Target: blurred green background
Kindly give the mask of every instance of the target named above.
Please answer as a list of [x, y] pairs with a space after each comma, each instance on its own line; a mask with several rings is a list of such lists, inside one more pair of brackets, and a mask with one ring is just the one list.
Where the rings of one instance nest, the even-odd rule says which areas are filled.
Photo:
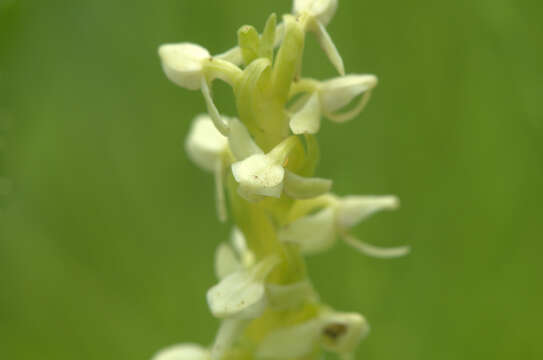
[[[200, 95], [171, 85], [162, 73], [156, 51], [160, 43], [187, 41], [202, 44], [216, 54], [234, 45], [237, 29], [247, 22], [260, 28], [271, 11], [290, 12], [291, 0], [272, 1], [220, 0], [185, 1], [181, 0], [130, 1], [126, 0], [0, 0], [0, 167], [0, 359], [147, 359], [160, 347], [182, 341], [211, 343], [217, 324], [206, 308], [205, 292], [215, 281], [212, 270], [214, 247], [229, 234], [230, 225], [220, 225], [215, 217], [211, 176], [189, 163], [182, 147], [191, 119], [205, 108]], [[402, 200], [402, 210], [377, 216], [354, 230], [356, 234], [372, 243], [386, 245], [411, 244], [414, 252], [405, 259], [387, 261], [367, 258], [340, 244], [333, 251], [308, 259], [313, 278], [324, 299], [338, 309], [363, 312], [372, 323], [373, 333], [360, 347], [356, 358], [385, 360], [542, 359], [543, 309], [542, 263], [543, 241], [543, 122], [535, 104], [543, 93], [542, 73], [536, 71], [536, 53], [543, 51], [540, 3], [520, 0], [408, 1], [344, 1], [329, 29], [344, 58], [348, 71], [376, 73], [381, 81], [368, 109], [356, 120], [339, 126], [326, 121], [319, 136], [323, 153], [319, 175], [335, 179], [335, 193], [398, 194]], [[303, 74], [326, 78], [336, 75], [314, 40], [309, 38]], [[225, 86], [216, 86], [217, 104], [224, 113], [234, 115], [233, 97]]]

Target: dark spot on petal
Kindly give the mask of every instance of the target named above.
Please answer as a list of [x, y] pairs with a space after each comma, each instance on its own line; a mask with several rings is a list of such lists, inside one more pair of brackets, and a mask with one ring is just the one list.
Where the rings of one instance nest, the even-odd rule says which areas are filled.
[[347, 332], [347, 326], [344, 324], [331, 324], [324, 328], [323, 333], [326, 336], [332, 339], [333, 340], [335, 340]]

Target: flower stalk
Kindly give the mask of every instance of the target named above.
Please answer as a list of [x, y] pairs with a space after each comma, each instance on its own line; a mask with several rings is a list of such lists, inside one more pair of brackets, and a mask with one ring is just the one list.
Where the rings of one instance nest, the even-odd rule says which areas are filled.
[[[314, 177], [320, 153], [315, 135], [320, 129], [320, 118], [324, 116], [335, 122], [344, 122], [357, 116], [363, 110], [378, 79], [372, 75], [345, 75], [344, 62], [325, 27], [337, 10], [338, 0], [294, 0], [293, 14], [285, 14], [279, 24], [275, 13], [269, 17], [260, 34], [254, 26], [245, 25], [238, 30], [238, 46], [220, 55], [212, 56], [205, 48], [191, 43], [169, 44], [160, 47], [159, 52], [165, 74], [172, 82], [186, 89], [202, 91], [208, 114], [197, 115], [185, 142], [187, 153], [197, 166], [214, 174], [218, 216], [223, 223], [229, 216], [234, 224], [230, 241], [218, 245], [215, 257], [215, 271], [219, 282], [206, 293], [211, 313], [222, 321], [213, 344], [207, 347], [185, 343], [168, 348], [154, 356], [154, 360], [318, 359], [323, 351], [335, 352], [346, 358], [353, 356], [357, 344], [369, 333], [369, 326], [362, 314], [338, 312], [321, 301], [309, 278], [304, 257], [330, 249], [339, 239], [366, 255], [387, 258], [406, 255], [408, 247], [385, 249], [359, 241], [349, 230], [374, 213], [396, 208], [399, 201], [393, 196], [354, 196], [340, 197], [331, 193], [332, 180]], [[302, 59], [307, 32], [314, 33], [340, 77], [324, 81], [302, 77]], [[217, 79], [231, 86], [236, 99], [237, 117], [223, 116], [213, 101], [212, 86]], [[345, 110], [349, 103], [357, 102], [353, 109]]]

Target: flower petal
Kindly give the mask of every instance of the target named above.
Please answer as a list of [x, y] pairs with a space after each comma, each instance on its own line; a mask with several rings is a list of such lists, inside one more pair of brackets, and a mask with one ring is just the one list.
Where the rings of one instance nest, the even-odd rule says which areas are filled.
[[334, 113], [347, 105], [358, 96], [373, 89], [377, 84], [377, 78], [373, 75], [348, 75], [346, 76], [332, 79], [324, 82], [321, 87], [321, 100], [323, 108], [326, 113]]
[[319, 22], [316, 27], [316, 32], [317, 38], [321, 47], [329, 59], [332, 64], [336, 69], [341, 76], [345, 75], [344, 63], [342, 58], [334, 43], [323, 24]]
[[300, 176], [288, 170], [286, 170], [284, 185], [285, 194], [295, 199], [307, 199], [319, 196], [329, 192], [332, 186], [332, 180], [319, 178], [309, 178]]
[[221, 318], [231, 317], [235, 316], [239, 318], [253, 318], [259, 316], [264, 309], [266, 304], [264, 280], [271, 271], [279, 262], [278, 258], [274, 257], [268, 257], [249, 269], [241, 270], [231, 274], [222, 280], [208, 291], [207, 296], [207, 300], [211, 311], [214, 316]]
[[294, 114], [292, 116], [289, 123], [290, 128], [294, 134], [314, 134], [318, 132], [320, 128], [320, 121], [321, 117], [319, 96], [315, 92], [305, 103], [301, 109]]
[[268, 156], [263, 154], [255, 154], [244, 160], [232, 164], [232, 172], [235, 179], [243, 190], [241, 191], [250, 195], [259, 195], [279, 198], [282, 192], [283, 187], [284, 169]]
[[342, 354], [353, 352], [360, 341], [368, 335], [370, 330], [369, 325], [362, 315], [355, 313], [349, 313], [331, 312], [321, 316], [322, 325], [321, 332], [321, 343], [325, 349]]
[[208, 350], [196, 344], [187, 343], [183, 344], [174, 345], [163, 350], [156, 354], [151, 360], [210, 360], [210, 355]]
[[254, 154], [259, 154], [263, 153], [262, 151], [254, 141], [251, 136], [244, 124], [240, 120], [236, 119], [230, 119], [230, 132], [228, 138], [230, 148], [236, 159], [243, 160]]
[[257, 358], [286, 359], [293, 359], [300, 358], [310, 353], [315, 349], [321, 330], [322, 324], [319, 318], [300, 324], [283, 328], [275, 331], [266, 336], [259, 345], [257, 352]]
[[325, 25], [327, 25], [330, 21], [334, 15], [337, 9], [338, 4], [338, 0], [294, 0], [293, 12], [296, 14], [300, 14], [304, 12], [309, 14]]
[[396, 209], [400, 203], [395, 196], [348, 196], [343, 198], [339, 199], [337, 206], [336, 218], [338, 225], [342, 228], [349, 228], [354, 226], [360, 222], [378, 211]]
[[334, 243], [336, 239], [334, 213], [334, 209], [330, 208], [326, 208], [313, 215], [308, 215], [301, 218], [288, 225], [279, 231], [278, 237], [281, 241], [299, 244], [301, 252], [305, 254], [312, 254], [324, 251], [330, 248]]
[[210, 117], [206, 114], [200, 114], [193, 121], [185, 142], [185, 148], [190, 159], [202, 169], [212, 172], [216, 170], [216, 165], [221, 155], [227, 146], [227, 138], [222, 135], [215, 127]]
[[254, 265], [255, 259], [254, 253], [248, 248], [244, 234], [235, 226], [232, 231], [230, 240], [233, 247], [236, 252], [238, 257], [241, 261], [241, 263], [246, 269]]
[[215, 255], [215, 273], [218, 279], [223, 279], [229, 275], [238, 271], [242, 270], [243, 267], [239, 260], [234, 251], [229, 244], [225, 243], [220, 243], [216, 250]]
[[196, 90], [200, 89], [203, 76], [203, 61], [211, 57], [208, 51], [204, 48], [198, 45], [190, 43], [180, 43], [176, 44], [166, 44], [159, 47], [159, 55], [161, 59], [163, 69], [166, 75], [171, 81], [180, 86], [192, 90]]

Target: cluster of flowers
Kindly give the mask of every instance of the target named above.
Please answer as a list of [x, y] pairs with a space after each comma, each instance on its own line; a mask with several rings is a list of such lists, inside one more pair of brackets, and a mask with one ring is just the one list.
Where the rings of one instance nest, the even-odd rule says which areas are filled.
[[[278, 25], [275, 13], [269, 17], [261, 34], [253, 26], [242, 26], [238, 32], [238, 46], [222, 54], [213, 56], [203, 47], [189, 43], [167, 44], [160, 47], [159, 52], [165, 74], [172, 82], [186, 89], [202, 91], [208, 113], [195, 117], [186, 141], [186, 149], [189, 156], [199, 167], [214, 174], [218, 218], [226, 222], [229, 206], [235, 223], [230, 241], [219, 245], [216, 253], [215, 268], [219, 283], [208, 290], [207, 299], [211, 313], [222, 321], [214, 342], [210, 347], [186, 343], [170, 347], [155, 355], [154, 360], [284, 359], [315, 359], [325, 349], [347, 357], [351, 356], [360, 340], [368, 334], [369, 327], [364, 317], [356, 313], [339, 312], [322, 303], [307, 276], [303, 256], [328, 250], [339, 238], [364, 254], [386, 258], [401, 256], [409, 251], [408, 247], [380, 248], [356, 239], [348, 230], [377, 211], [397, 208], [398, 202], [394, 196], [338, 196], [331, 193], [332, 180], [312, 177], [319, 157], [318, 145], [314, 136], [319, 130], [321, 116], [336, 122], [351, 120], [362, 111], [378, 81], [374, 75], [345, 75], [343, 61], [326, 29], [337, 8], [337, 0], [294, 0], [293, 14], [286, 14]], [[325, 53], [341, 76], [324, 82], [300, 76], [305, 35], [309, 32], [314, 33]], [[239, 118], [223, 116], [214, 104], [211, 84], [220, 79], [233, 87]], [[349, 110], [343, 110], [358, 98], [358, 102]]]

